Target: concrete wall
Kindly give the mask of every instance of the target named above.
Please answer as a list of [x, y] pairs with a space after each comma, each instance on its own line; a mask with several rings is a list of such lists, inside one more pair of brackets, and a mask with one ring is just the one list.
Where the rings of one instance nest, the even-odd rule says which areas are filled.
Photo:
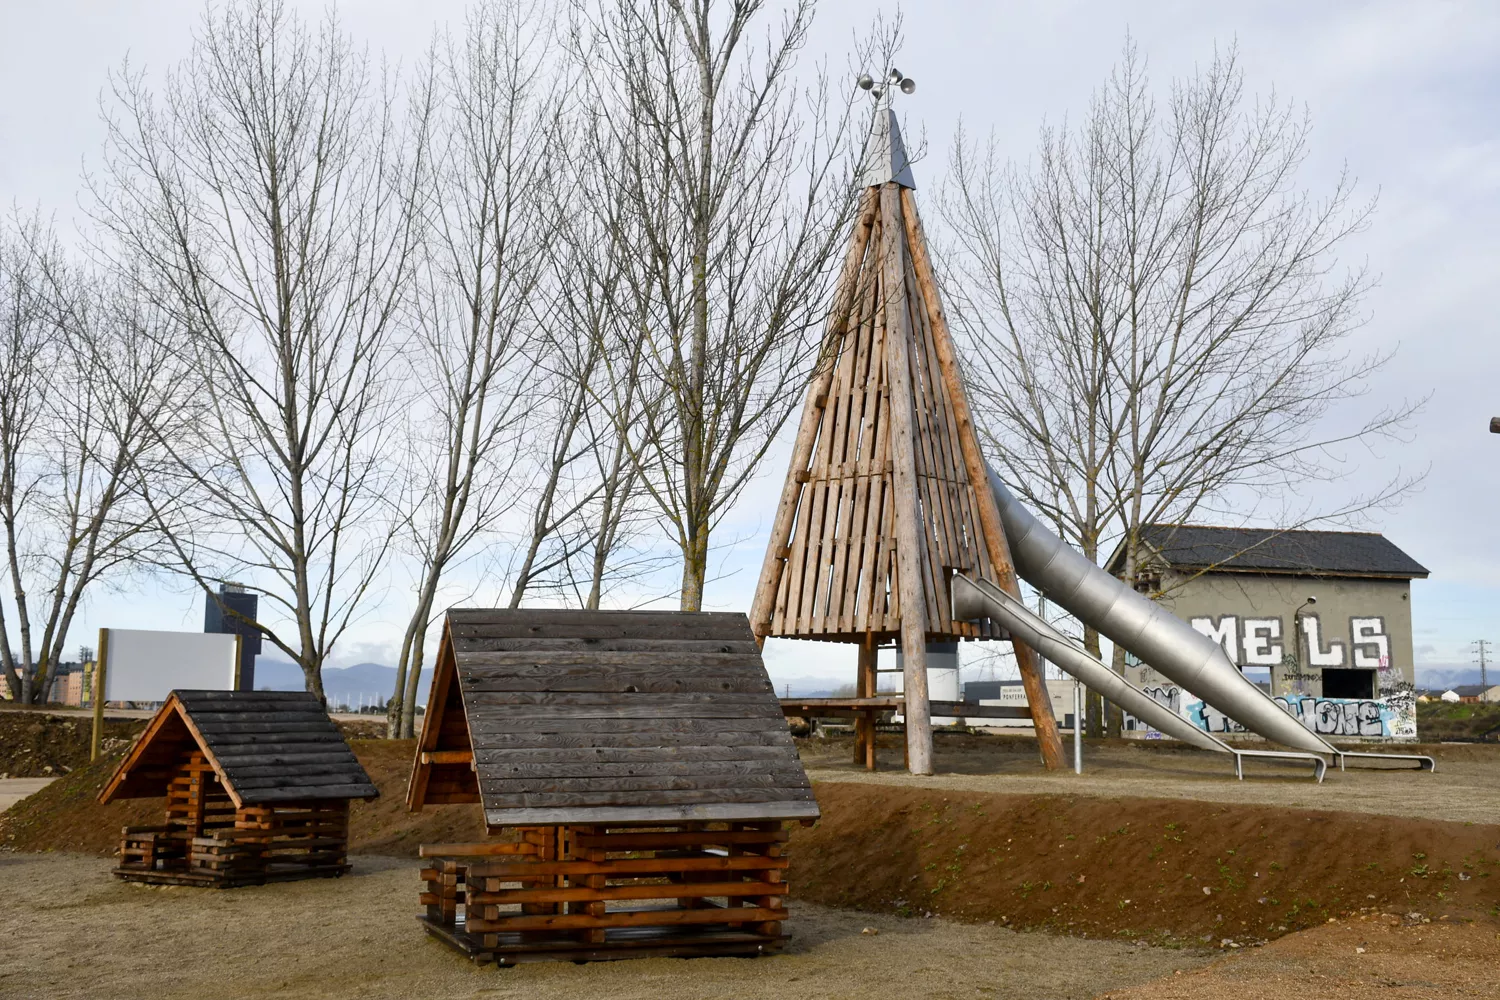
[[[1240, 573], [1208, 573], [1191, 579], [1169, 572], [1163, 576], [1161, 604], [1216, 641], [1251, 679], [1266, 682], [1272, 695], [1313, 730], [1330, 737], [1409, 740], [1416, 738], [1413, 653], [1409, 580], [1277, 576]], [[1244, 731], [1185, 692], [1179, 691], [1146, 664], [1128, 668], [1128, 679], [1203, 728], [1229, 734]], [[1295, 613], [1310, 595], [1318, 602]]]

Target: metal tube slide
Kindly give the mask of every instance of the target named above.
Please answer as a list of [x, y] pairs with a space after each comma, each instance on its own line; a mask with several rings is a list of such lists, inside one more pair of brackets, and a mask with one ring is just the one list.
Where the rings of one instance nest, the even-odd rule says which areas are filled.
[[1229, 749], [1223, 743], [1139, 690], [1078, 646], [1015, 598], [985, 581], [976, 581], [955, 572], [952, 583], [953, 616], [958, 620], [970, 620], [987, 617], [999, 622], [1013, 635], [1090, 688], [1170, 737], [1204, 749], [1222, 751]]
[[951, 590], [954, 619], [967, 620], [988, 617], [1001, 623], [1012, 634], [1072, 676], [1170, 737], [1200, 748], [1234, 755], [1236, 774], [1243, 779], [1243, 762], [1246, 757], [1311, 764], [1315, 781], [1322, 782], [1328, 764], [1320, 754], [1297, 751], [1258, 751], [1238, 749], [1197, 727], [1136, 688], [1018, 600], [987, 581], [977, 580], [955, 573]]
[[1189, 692], [1267, 740], [1304, 751], [1340, 756], [1342, 752], [1301, 724], [1242, 674], [1216, 643], [1086, 559], [1032, 516], [990, 470], [989, 483], [997, 502], [1017, 573], [1085, 624], [1091, 626]]

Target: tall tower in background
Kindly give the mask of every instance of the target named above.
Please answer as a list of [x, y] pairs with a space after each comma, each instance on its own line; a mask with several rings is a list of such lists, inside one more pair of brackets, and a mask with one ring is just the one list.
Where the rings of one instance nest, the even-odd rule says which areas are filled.
[[247, 591], [243, 586], [235, 583], [221, 583], [218, 594], [206, 594], [204, 628], [204, 633], [236, 634], [241, 636], [238, 690], [254, 691], [255, 660], [262, 647], [262, 636], [256, 625], [258, 610], [258, 595]]

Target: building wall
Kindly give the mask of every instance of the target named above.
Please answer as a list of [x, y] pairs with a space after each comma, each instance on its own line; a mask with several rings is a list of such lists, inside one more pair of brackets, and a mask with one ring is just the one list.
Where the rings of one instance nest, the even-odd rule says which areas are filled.
[[[1207, 573], [1191, 580], [1169, 571], [1163, 578], [1163, 606], [1221, 644], [1227, 656], [1254, 680], [1267, 682], [1270, 694], [1313, 730], [1331, 738], [1416, 739], [1414, 672], [1409, 580], [1278, 576], [1237, 573]], [[1130, 680], [1202, 727], [1221, 733], [1243, 732], [1237, 725], [1169, 683], [1146, 664], [1129, 669]], [[1294, 613], [1311, 594], [1318, 604], [1303, 609], [1294, 624]]]

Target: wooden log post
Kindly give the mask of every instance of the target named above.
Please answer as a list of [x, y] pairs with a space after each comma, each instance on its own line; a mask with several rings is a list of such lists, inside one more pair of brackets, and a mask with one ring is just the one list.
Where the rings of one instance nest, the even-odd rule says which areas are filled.
[[[996, 584], [1014, 597], [1021, 596], [996, 502], [988, 486], [987, 467], [979, 447], [977, 434], [927, 249], [924, 233], [910, 191], [902, 190], [901, 195], [904, 222], [912, 252], [914, 273], [925, 302], [943, 377], [952, 406], [965, 467], [975, 493], [981, 528], [988, 552], [997, 575]], [[1060, 770], [1066, 767], [1065, 754], [1039, 660], [1032, 648], [1012, 639], [1038, 742], [1039, 751], [1046, 770]]]
[[[856, 717], [854, 763], [870, 771], [876, 770], [876, 745], [875, 710], [868, 710]], [[861, 699], [875, 697], [877, 686], [876, 666], [878, 653], [873, 636], [867, 634], [860, 643], [856, 684], [856, 697]]]
[[926, 543], [916, 472], [916, 454], [911, 363], [911, 322], [901, 290], [904, 286], [906, 259], [903, 247], [902, 210], [899, 185], [887, 183], [882, 190], [883, 242], [882, 294], [879, 308], [885, 309], [887, 380], [890, 390], [897, 570], [897, 585], [904, 666], [903, 697], [909, 772], [916, 775], [932, 775], [932, 738], [926, 657], [926, 614], [921, 562]]

